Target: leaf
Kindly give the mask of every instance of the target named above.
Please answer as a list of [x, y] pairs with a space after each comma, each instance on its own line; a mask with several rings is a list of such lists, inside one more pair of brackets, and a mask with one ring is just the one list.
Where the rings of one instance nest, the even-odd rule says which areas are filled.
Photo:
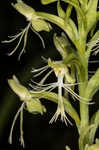
[[94, 34], [96, 28], [96, 24], [95, 23], [91, 29], [90, 34], [91, 38]]
[[91, 126], [85, 126], [87, 127], [83, 129], [83, 132], [82, 130], [79, 138], [79, 149], [83, 150], [84, 148], [85, 146], [86, 148], [85, 144], [86, 146], [86, 143], [90, 142], [89, 141], [88, 142], [89, 138], [88, 134], [90, 130], [93, 126], [94, 125], [89, 125]]
[[69, 18], [69, 20], [68, 21], [72, 29], [73, 34], [75, 35], [75, 39], [78, 40], [78, 33], [77, 28], [73, 20]]
[[56, 0], [41, 0], [41, 2], [44, 6], [45, 5], [58, 1]]
[[98, 68], [95, 74], [94, 74], [88, 82], [88, 84], [86, 88], [85, 95], [85, 97], [89, 99], [89, 100], [92, 99], [92, 98], [94, 95], [99, 89], [99, 70]]
[[99, 126], [99, 109], [92, 117], [90, 123], [91, 124], [93, 124], [93, 128], [90, 130], [89, 137], [89, 141], [91, 145], [94, 141], [95, 135], [95, 134], [97, 130], [97, 129]]
[[86, 26], [86, 20], [85, 15], [82, 9], [80, 8], [78, 0], [62, 0], [67, 3], [68, 3], [74, 7], [77, 13], [81, 19], [80, 18], [81, 22], [85, 25], [83, 26]]
[[57, 8], [58, 16], [64, 19], [66, 14], [65, 13], [61, 6], [60, 1], [61, 0], [58, 0], [57, 3]]
[[70, 4], [69, 3], [66, 10], [65, 21], [67, 21], [71, 14], [71, 13], [73, 6]]
[[43, 17], [43, 19], [47, 20], [55, 24], [65, 31], [66, 33], [72, 41], [74, 44], [75, 40], [75, 36], [73, 35], [71, 26], [67, 23], [64, 24], [64, 20], [61, 18], [57, 16], [50, 14], [41, 12], [37, 12], [37, 15], [41, 17]]
[[89, 32], [93, 25], [96, 24], [97, 12], [97, 8], [98, 0], [90, 0], [88, 4], [88, 7], [86, 15], [87, 25], [87, 32]]

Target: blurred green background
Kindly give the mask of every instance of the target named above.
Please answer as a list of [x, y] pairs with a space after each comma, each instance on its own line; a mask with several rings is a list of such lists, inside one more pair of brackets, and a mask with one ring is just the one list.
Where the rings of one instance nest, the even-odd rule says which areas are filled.
[[[0, 149], [14, 150], [23, 149], [20, 145], [19, 138], [20, 133], [19, 132], [19, 118], [17, 121], [14, 128], [13, 137], [13, 143], [11, 146], [8, 142], [8, 139], [11, 126], [14, 117], [21, 103], [18, 98], [12, 91], [8, 86], [7, 79], [12, 77], [13, 73], [19, 78], [22, 83], [28, 87], [29, 82], [32, 77], [31, 69], [34, 67], [36, 68], [44, 65], [44, 61], [42, 61], [41, 56], [44, 56], [46, 58], [60, 59], [60, 57], [54, 46], [52, 37], [54, 32], [60, 33], [60, 29], [53, 25], [53, 30], [49, 33], [41, 32], [41, 34], [44, 39], [46, 47], [47, 48], [43, 49], [40, 39], [30, 30], [28, 37], [28, 41], [26, 49], [27, 52], [22, 56], [20, 61], [17, 60], [18, 56], [18, 51], [19, 53], [21, 46], [18, 50], [13, 56], [7, 57], [7, 53], [11, 51], [14, 47], [17, 42], [9, 44], [4, 44], [0, 43], [0, 145]], [[30, 114], [24, 109], [24, 133], [25, 145], [26, 145], [25, 149], [34, 150], [34, 149], [39, 150], [39, 149], [48, 150], [64, 150], [66, 145], [70, 145], [73, 150], [77, 150], [77, 141], [78, 135], [77, 130], [73, 121], [72, 120], [73, 126], [68, 125], [68, 127], [65, 126], [65, 124], [60, 122], [59, 120], [55, 123], [49, 125], [49, 121], [54, 113], [56, 108], [56, 105], [50, 102], [43, 102], [47, 109], [47, 113], [43, 116]], [[7, 39], [8, 35], [13, 35], [15, 34], [27, 25], [25, 18], [21, 15], [11, 6], [11, 2], [16, 2], [13, 0], [2, 0], [0, 3], [0, 41]], [[47, 6], [43, 6], [40, 4], [40, 0], [35, 1], [25, 0], [26, 3], [30, 5], [37, 10], [49, 12], [56, 14], [56, 4], [52, 4]], [[93, 97], [98, 101], [94, 106], [90, 106], [91, 112], [90, 110], [90, 115], [99, 108], [98, 93]], [[94, 71], [99, 65], [99, 64], [90, 64], [89, 69]], [[78, 103], [76, 102], [75, 106], [79, 112]], [[97, 136], [99, 136], [98, 131], [97, 132]], [[98, 54], [97, 59], [99, 58]]]

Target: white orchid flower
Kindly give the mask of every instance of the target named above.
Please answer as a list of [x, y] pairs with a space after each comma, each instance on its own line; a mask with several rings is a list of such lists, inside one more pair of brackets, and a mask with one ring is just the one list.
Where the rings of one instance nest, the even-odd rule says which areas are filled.
[[[40, 83], [35, 83], [37, 82], [31, 81], [35, 84], [37, 84], [35, 86], [31, 84], [30, 85], [37, 93], [37, 89], [39, 91], [45, 92], [43, 91], [51, 91], [56, 88], [58, 88], [58, 104], [57, 109], [54, 115], [50, 121], [51, 124], [54, 120], [55, 122], [60, 114], [61, 117], [61, 121], [64, 121], [67, 125], [67, 120], [71, 125], [71, 123], [68, 119], [65, 113], [64, 107], [64, 103], [62, 99], [62, 89], [64, 89], [69, 93], [75, 98], [80, 101], [82, 101], [82, 103], [87, 103], [87, 99], [80, 96], [74, 92], [71, 88], [71, 86], [77, 85], [80, 84], [84, 84], [82, 83], [75, 83], [75, 79], [73, 79], [71, 75], [69, 73], [67, 66], [61, 61], [51, 61], [51, 59], [48, 59], [48, 65], [44, 67], [38, 69], [34, 69], [31, 71], [35, 74], [34, 77], [36, 77], [40, 75], [45, 72], [48, 68], [51, 68], [51, 72], [50, 70], [43, 78]], [[54, 70], [55, 75], [57, 78], [57, 82], [46, 84], [44, 84], [45, 81], [48, 77]], [[68, 83], [64, 83], [64, 78], [67, 82]]]

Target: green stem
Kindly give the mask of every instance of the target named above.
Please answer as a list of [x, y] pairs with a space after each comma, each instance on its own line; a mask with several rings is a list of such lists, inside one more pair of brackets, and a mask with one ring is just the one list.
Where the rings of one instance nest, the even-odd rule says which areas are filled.
[[[78, 78], [78, 84], [79, 82], [83, 84], [79, 84], [79, 95], [83, 98], [87, 98], [85, 97], [85, 93], [88, 81], [88, 64], [87, 66], [88, 62], [86, 59], [85, 54], [84, 55], [80, 54], [79, 55], [80, 59], [79, 59], [81, 64], [82, 64], [79, 69]], [[89, 113], [88, 106], [90, 105], [86, 104], [87, 102], [87, 101], [86, 99], [86, 103], [83, 103], [83, 99], [82, 99], [80, 103], [80, 110], [81, 124], [81, 128], [86, 127], [87, 124], [88, 126], [89, 122]]]
[[[88, 104], [83, 104], [85, 103], [80, 102], [80, 110], [81, 124], [81, 129], [86, 128], [84, 127], [88, 126], [89, 122], [89, 111], [88, 107], [89, 109]], [[79, 91], [80, 95], [80, 96], [84, 97], [85, 90], [86, 86], [86, 84], [82, 85], [80, 87], [80, 93]]]
[[[89, 136], [88, 137], [89, 131], [88, 132], [87, 137], [84, 134], [85, 129], [88, 128], [89, 128], [89, 104], [88, 104], [81, 102], [80, 103], [80, 118], [81, 120], [80, 125], [80, 129], [79, 144], [79, 150], [84, 150], [85, 145], [89, 143], [88, 142]], [[82, 97], [86, 98], [85, 95], [85, 93], [88, 81], [88, 67], [87, 63], [88, 64], [84, 56], [79, 56], [81, 57], [81, 61], [83, 68], [80, 68], [80, 74], [78, 75], [78, 79], [79, 81], [77, 82], [83, 82], [83, 84], [80, 84], [79, 87], [79, 95]], [[87, 99], [86, 102], [88, 102]], [[84, 135], [84, 136], [85, 137], [82, 136]], [[83, 137], [83, 139], [81, 138]]]

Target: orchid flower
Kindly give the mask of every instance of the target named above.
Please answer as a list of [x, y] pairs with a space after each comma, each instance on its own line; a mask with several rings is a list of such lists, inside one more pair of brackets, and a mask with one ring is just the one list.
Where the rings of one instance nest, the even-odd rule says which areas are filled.
[[46, 113], [46, 108], [42, 105], [39, 99], [39, 97], [32, 97], [28, 89], [21, 84], [20, 83], [18, 79], [17, 79], [15, 75], [13, 75], [13, 78], [8, 80], [8, 83], [11, 88], [19, 97], [22, 102], [22, 103], [15, 116], [13, 120], [13, 121], [10, 132], [9, 139], [9, 143], [12, 144], [12, 135], [14, 126], [17, 119], [20, 114], [20, 140], [21, 144], [24, 148], [25, 144], [24, 143], [23, 132], [23, 110], [25, 106], [26, 110], [28, 110], [28, 112], [35, 114], [40, 113], [42, 115], [45, 111]]
[[19, 38], [19, 40], [16, 46], [12, 52], [8, 53], [9, 56], [16, 52], [16, 51], [20, 45], [22, 40], [23, 38], [24, 40], [24, 42], [23, 47], [19, 55], [18, 59], [20, 60], [20, 58], [23, 53], [24, 51], [25, 53], [25, 50], [27, 42], [27, 38], [29, 29], [31, 29], [40, 39], [44, 48], [45, 48], [44, 40], [43, 39], [39, 33], [37, 33], [43, 30], [48, 32], [52, 29], [50, 24], [48, 23], [36, 14], [35, 10], [31, 7], [26, 4], [21, 0], [17, 0], [17, 3], [16, 4], [12, 4], [13, 7], [20, 13], [25, 16], [26, 20], [29, 22], [27, 26], [23, 29], [22, 30], [22, 31], [17, 34], [13, 36], [10, 36], [8, 37], [12, 39], [3, 41], [1, 42], [5, 43], [9, 43], [14, 41]]
[[[51, 72], [50, 70], [43, 78], [40, 82], [41, 83], [37, 83], [32, 80], [32, 82], [36, 84], [36, 86], [35, 86], [31, 84], [30, 85], [37, 93], [37, 89], [38, 91], [42, 91], [43, 92], [49, 90], [47, 91], [51, 91], [57, 87], [58, 89], [58, 104], [57, 109], [54, 115], [50, 121], [51, 124], [54, 120], [55, 122], [60, 114], [61, 118], [61, 121], [64, 121], [66, 125], [67, 124], [66, 119], [71, 125], [71, 123], [68, 119], [65, 113], [63, 100], [62, 99], [62, 89], [64, 89], [69, 93], [75, 98], [80, 101], [82, 101], [82, 103], [87, 103], [87, 99], [80, 96], [74, 92], [71, 88], [71, 86], [77, 85], [80, 84], [84, 84], [82, 83], [75, 83], [75, 78], [74, 80], [70, 74], [69, 73], [68, 68], [65, 64], [64, 65], [62, 61], [51, 61], [51, 59], [48, 59], [48, 65], [47, 65], [44, 67], [37, 69], [33, 69], [32, 72], [35, 73], [37, 73], [33, 76], [36, 77], [40, 75], [46, 71], [47, 69], [51, 68]], [[48, 77], [54, 70], [55, 75], [57, 79], [57, 82], [46, 84], [44, 84], [45, 81]], [[64, 83], [64, 78], [67, 82], [68, 83]]]

